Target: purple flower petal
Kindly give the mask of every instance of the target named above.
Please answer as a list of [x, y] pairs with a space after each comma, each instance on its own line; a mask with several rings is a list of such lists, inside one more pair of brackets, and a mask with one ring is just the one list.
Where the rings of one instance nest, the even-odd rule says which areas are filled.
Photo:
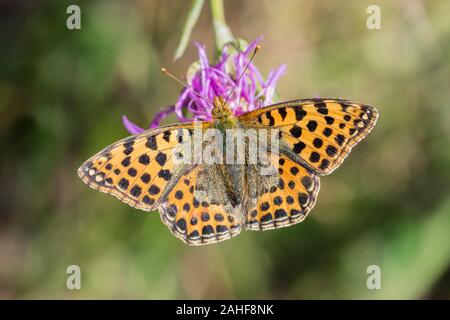
[[128, 119], [124, 114], [122, 117], [122, 122], [128, 132], [134, 135], [139, 134], [145, 131], [144, 129], [140, 127], [128, 120]]
[[163, 119], [169, 115], [170, 114], [174, 112], [175, 108], [173, 105], [171, 106], [169, 106], [165, 109], [157, 113], [150, 125], [150, 128], [154, 128], [158, 127], [162, 119]]
[[258, 38], [248, 45], [247, 49], [244, 51], [244, 55], [246, 56], [254, 50], [259, 42], [261, 42], [263, 38], [262, 34], [261, 36], [258, 37]]
[[[181, 122], [196, 120], [211, 120], [213, 106], [211, 102], [217, 96], [228, 97], [229, 93], [235, 88], [228, 101], [229, 106], [236, 116], [246, 112], [251, 111], [272, 103], [277, 82], [286, 70], [285, 64], [270, 72], [266, 81], [253, 63], [248, 64], [251, 54], [262, 38], [262, 36], [249, 44], [245, 51], [230, 54], [228, 45], [223, 48], [217, 63], [213, 65], [209, 62], [204, 44], [195, 43], [198, 50], [199, 60], [199, 67], [195, 73], [189, 77], [189, 87], [183, 89], [174, 105], [168, 107], [157, 114], [151, 123], [151, 128], [157, 127], [162, 119], [174, 112]], [[145, 130], [130, 122], [124, 115], [122, 120], [126, 128], [130, 133], [137, 134]]]

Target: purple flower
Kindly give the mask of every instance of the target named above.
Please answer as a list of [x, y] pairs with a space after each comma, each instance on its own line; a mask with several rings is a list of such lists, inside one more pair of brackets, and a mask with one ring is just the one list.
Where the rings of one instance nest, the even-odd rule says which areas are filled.
[[[155, 128], [159, 125], [160, 121], [170, 114], [174, 112], [182, 123], [195, 120], [211, 120], [213, 106], [210, 102], [217, 96], [226, 98], [234, 86], [236, 86], [228, 101], [228, 105], [236, 116], [273, 103], [276, 83], [286, 70], [286, 64], [270, 72], [265, 81], [254, 64], [250, 63], [240, 80], [239, 78], [248, 62], [251, 54], [261, 39], [260, 37], [249, 45], [245, 50], [230, 55], [229, 46], [225, 46], [220, 57], [214, 66], [209, 63], [206, 53], [205, 46], [196, 43], [199, 55], [199, 62], [193, 65], [193, 71], [187, 79], [188, 87], [182, 90], [175, 105], [171, 105], [158, 113], [150, 124], [150, 128]], [[144, 130], [123, 116], [122, 120], [125, 127], [131, 134], [138, 134]]]

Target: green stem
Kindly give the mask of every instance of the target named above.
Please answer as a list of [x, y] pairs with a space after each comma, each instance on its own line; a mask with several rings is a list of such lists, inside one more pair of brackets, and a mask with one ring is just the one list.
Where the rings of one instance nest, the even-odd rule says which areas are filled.
[[200, 15], [204, 2], [204, 0], [193, 0], [184, 25], [182, 31], [178, 46], [177, 46], [175, 54], [174, 59], [175, 60], [179, 59], [183, 54], [187, 46], [193, 29]]
[[215, 42], [216, 52], [219, 54], [226, 43], [234, 41], [234, 37], [226, 23], [224, 9], [223, 0], [210, 0], [211, 11], [213, 23], [214, 31]]

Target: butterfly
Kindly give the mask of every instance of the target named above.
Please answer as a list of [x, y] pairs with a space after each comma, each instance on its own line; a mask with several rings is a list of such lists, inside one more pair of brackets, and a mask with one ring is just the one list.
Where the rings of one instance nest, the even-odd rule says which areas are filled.
[[[174, 235], [189, 245], [201, 245], [214, 243], [235, 237], [242, 230], [267, 230], [290, 226], [303, 221], [315, 204], [320, 186], [319, 176], [328, 175], [340, 165], [356, 144], [366, 137], [377, 121], [378, 113], [374, 107], [341, 99], [323, 98], [303, 99], [271, 105], [235, 117], [221, 98], [214, 99], [213, 119], [208, 121], [184, 123], [164, 126], [131, 136], [110, 145], [86, 161], [78, 170], [79, 177], [92, 188], [112, 195], [133, 207], [146, 211], [159, 210], [162, 221]], [[275, 132], [279, 142], [277, 154], [268, 145], [267, 150], [268, 167], [276, 169], [270, 174], [261, 174], [261, 165], [258, 161], [238, 163], [180, 163], [177, 159], [179, 146], [193, 138], [196, 127], [202, 132], [212, 128], [235, 135], [235, 130], [242, 129], [264, 130], [270, 133]], [[192, 157], [198, 152], [191, 148]]]

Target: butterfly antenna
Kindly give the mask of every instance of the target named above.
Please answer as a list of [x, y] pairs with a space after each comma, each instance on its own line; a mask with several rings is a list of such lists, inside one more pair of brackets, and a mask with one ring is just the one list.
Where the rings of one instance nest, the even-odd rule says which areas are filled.
[[194, 90], [193, 88], [183, 81], [179, 79], [172, 74], [165, 68], [163, 68], [165, 67], [161, 68], [161, 72], [167, 76], [171, 78], [180, 84], [184, 87], [189, 89], [196, 95], [202, 99], [209, 103], [214, 107], [214, 103], [207, 98], [202, 95]]
[[244, 69], [228, 95], [222, 105], [223, 107], [227, 102], [236, 88], [238, 84], [246, 72], [249, 66], [256, 54], [261, 48], [261, 46], [259, 45], [257, 45], [254, 50], [251, 57], [247, 63]]

